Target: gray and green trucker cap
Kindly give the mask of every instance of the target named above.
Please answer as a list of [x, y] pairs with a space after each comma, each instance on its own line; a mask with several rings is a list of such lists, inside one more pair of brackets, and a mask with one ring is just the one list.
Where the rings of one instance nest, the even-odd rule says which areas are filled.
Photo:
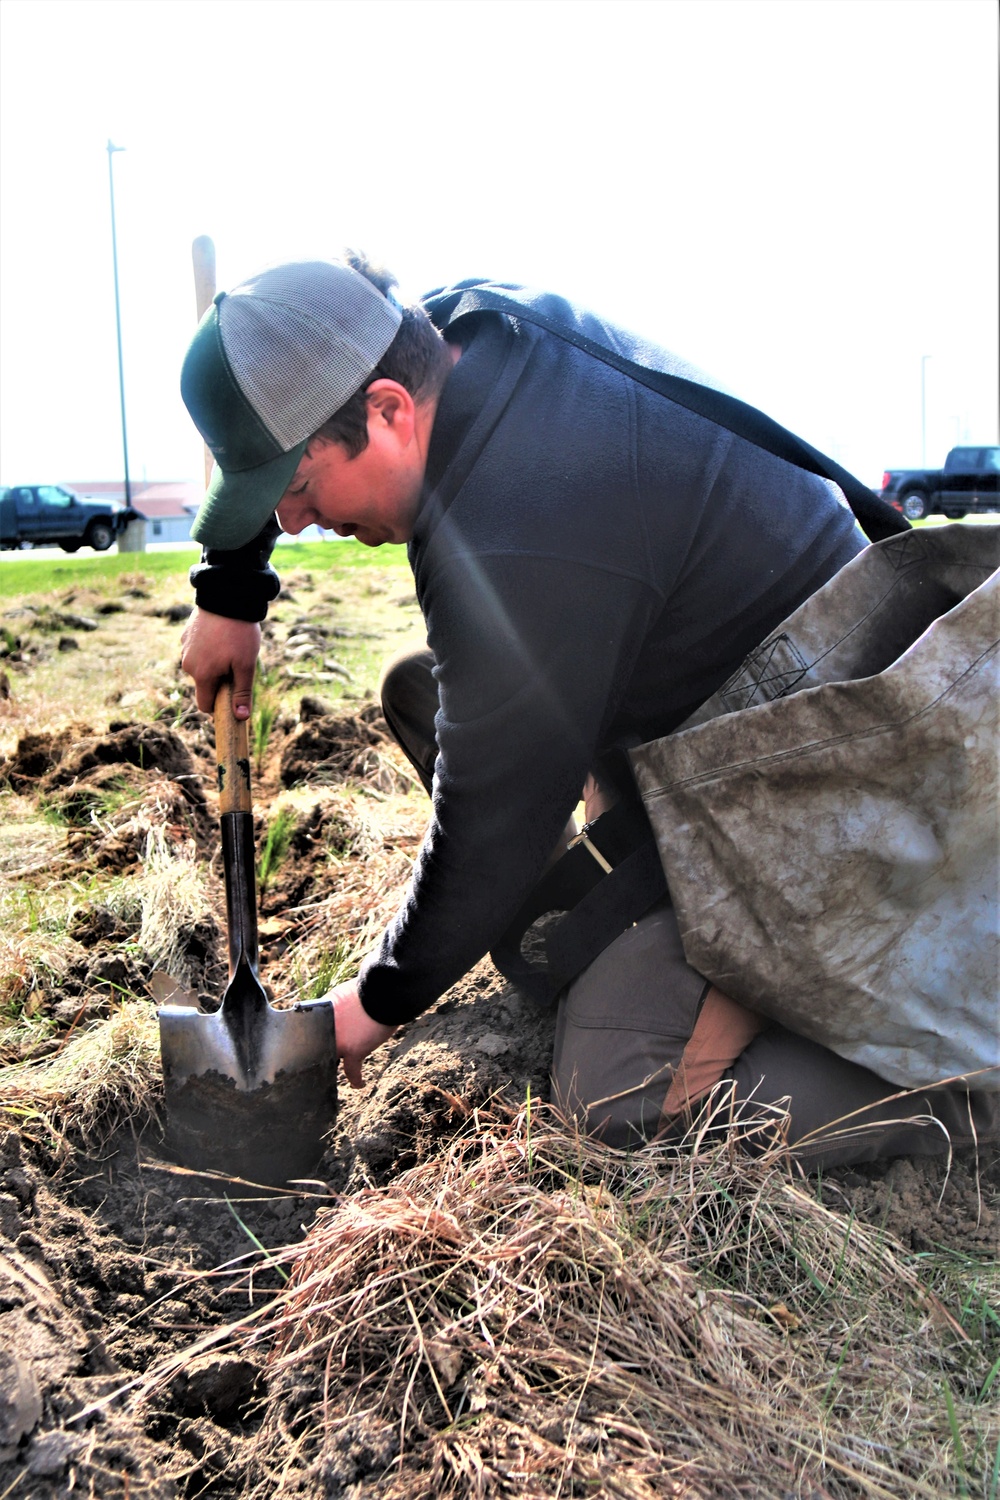
[[217, 463], [191, 532], [194, 539], [210, 547], [234, 550], [253, 539], [272, 515], [298, 465], [308, 438], [362, 387], [390, 345], [400, 325], [403, 311], [362, 275], [343, 263], [311, 261], [276, 266], [217, 296], [196, 331], [182, 366], [181, 393], [189, 412]]

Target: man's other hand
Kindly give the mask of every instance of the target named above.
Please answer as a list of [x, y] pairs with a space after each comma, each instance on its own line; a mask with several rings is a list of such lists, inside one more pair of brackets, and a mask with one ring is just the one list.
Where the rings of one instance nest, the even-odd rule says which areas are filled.
[[232, 699], [235, 719], [246, 720], [250, 717], [254, 674], [261, 641], [261, 628], [259, 623], [236, 620], [196, 608], [190, 616], [182, 636], [181, 668], [195, 680], [197, 705], [203, 712], [212, 713], [220, 684], [231, 677], [233, 684]]
[[396, 1028], [379, 1024], [370, 1018], [361, 1006], [355, 982], [337, 986], [330, 993], [334, 1008], [337, 1050], [348, 1080], [355, 1089], [363, 1087], [362, 1061], [376, 1048], [392, 1036]]

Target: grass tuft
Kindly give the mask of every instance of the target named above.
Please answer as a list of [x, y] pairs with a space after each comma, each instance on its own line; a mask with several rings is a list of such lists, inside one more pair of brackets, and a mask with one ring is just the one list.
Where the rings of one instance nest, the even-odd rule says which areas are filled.
[[139, 1128], [153, 1116], [162, 1095], [158, 1025], [154, 1009], [146, 1002], [125, 1001], [108, 1017], [74, 1033], [47, 1058], [0, 1069], [0, 1113], [31, 1135], [40, 1126], [57, 1139], [77, 1141], [88, 1151], [99, 1150], [119, 1127], [130, 1123]]
[[300, 957], [294, 971], [294, 980], [299, 1000], [306, 1001], [321, 998], [336, 986], [356, 976], [364, 952], [347, 938], [338, 942], [331, 948], [314, 949]]
[[260, 894], [264, 894], [270, 881], [284, 860], [297, 826], [297, 818], [293, 808], [287, 805], [278, 809], [268, 825], [258, 862], [258, 878]]
[[260, 779], [267, 750], [273, 729], [281, 710], [281, 697], [278, 687], [278, 674], [276, 670], [259, 665], [255, 678], [250, 738], [256, 777]]
[[[55, 885], [45, 886], [23, 883], [0, 893], [0, 1016], [8, 1022], [24, 1022], [37, 1015], [43, 994], [64, 977], [75, 947], [68, 938], [67, 931], [73, 905], [65, 890]], [[8, 1026], [0, 1026], [4, 1050], [13, 1043]]]
[[162, 827], [152, 827], [147, 835], [137, 893], [142, 915], [137, 942], [152, 966], [163, 970], [181, 983], [188, 984], [193, 980], [188, 953], [188, 939], [191, 929], [200, 922], [210, 919], [210, 908], [203, 871], [190, 844], [175, 846], [168, 843]]

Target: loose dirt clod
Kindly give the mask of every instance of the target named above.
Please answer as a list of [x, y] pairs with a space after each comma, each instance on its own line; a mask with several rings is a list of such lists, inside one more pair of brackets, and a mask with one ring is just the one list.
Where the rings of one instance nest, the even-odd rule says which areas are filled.
[[[169, 778], [195, 781], [190, 753], [177, 733], [147, 724], [112, 721], [107, 734], [95, 734], [88, 726], [79, 725], [55, 734], [33, 733], [22, 737], [13, 756], [0, 762], [0, 776], [6, 779], [15, 791], [34, 790], [39, 779], [45, 778], [44, 791], [67, 785], [99, 766], [130, 765], [147, 772], [158, 771]], [[200, 785], [191, 786], [196, 800], [204, 800]]]
[[283, 785], [290, 786], [300, 782], [339, 782], [349, 777], [374, 780], [381, 790], [396, 790], [395, 778], [390, 762], [378, 752], [388, 743], [387, 733], [375, 723], [366, 723], [362, 718], [327, 715], [307, 717], [299, 726], [282, 753], [280, 774]]

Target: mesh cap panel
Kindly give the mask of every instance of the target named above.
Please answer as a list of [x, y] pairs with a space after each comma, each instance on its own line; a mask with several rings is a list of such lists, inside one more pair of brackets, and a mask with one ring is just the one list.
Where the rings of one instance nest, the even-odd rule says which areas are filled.
[[401, 312], [367, 280], [348, 266], [322, 262], [307, 262], [280, 266], [244, 282], [218, 302], [219, 331], [229, 364], [249, 403], [282, 448], [286, 452], [313, 433], [360, 388], [389, 347], [401, 321]]

